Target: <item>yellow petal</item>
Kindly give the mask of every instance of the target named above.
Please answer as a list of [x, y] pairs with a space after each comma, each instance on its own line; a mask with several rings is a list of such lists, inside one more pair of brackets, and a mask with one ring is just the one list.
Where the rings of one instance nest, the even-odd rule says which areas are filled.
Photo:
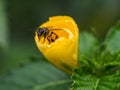
[[[73, 19], [71, 17], [67, 16], [53, 16], [55, 17], [51, 17], [50, 16], [49, 21], [48, 21], [41, 25], [39, 28], [47, 27], [50, 31], [51, 32], [53, 32], [59, 37], [54, 41], [50, 43], [49, 42], [47, 39], [47, 36], [49, 36], [53, 38], [53, 36], [49, 34], [50, 35], [47, 35], [44, 42], [42, 41], [39, 40], [45, 37], [41, 36], [38, 36], [38, 32], [36, 30], [35, 35], [35, 41], [37, 46], [44, 56], [52, 63], [57, 67], [68, 73], [72, 73], [74, 69], [78, 67], [78, 36], [79, 32], [78, 34], [78, 29], [77, 25]], [[40, 37], [42, 38], [39, 38]]]

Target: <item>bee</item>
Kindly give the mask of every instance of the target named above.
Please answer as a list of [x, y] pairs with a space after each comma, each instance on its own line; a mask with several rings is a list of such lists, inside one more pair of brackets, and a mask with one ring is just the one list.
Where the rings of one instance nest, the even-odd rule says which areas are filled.
[[53, 42], [57, 39], [59, 38], [57, 34], [51, 30], [61, 30], [59, 29], [55, 29], [48, 27], [43, 27], [39, 28], [36, 30], [39, 41], [41, 38], [44, 38], [43, 41], [44, 44], [45, 40], [47, 40], [49, 44]]

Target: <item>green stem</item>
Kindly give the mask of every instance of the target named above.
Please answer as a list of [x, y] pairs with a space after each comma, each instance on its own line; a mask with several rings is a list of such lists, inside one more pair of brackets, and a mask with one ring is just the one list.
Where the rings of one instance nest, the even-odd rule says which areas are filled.
[[98, 90], [97, 89], [100, 79], [97, 79], [94, 89], [94, 90]]
[[54, 81], [43, 84], [34, 86], [34, 89], [32, 90], [42, 90], [49, 87], [60, 85], [68, 83], [69, 83], [73, 82], [69, 79], [68, 80], [64, 80]]

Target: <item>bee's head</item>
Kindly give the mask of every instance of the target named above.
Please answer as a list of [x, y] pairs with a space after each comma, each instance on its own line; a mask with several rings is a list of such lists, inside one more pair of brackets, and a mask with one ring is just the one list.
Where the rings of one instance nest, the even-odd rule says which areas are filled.
[[46, 31], [46, 28], [37, 28], [36, 31], [37, 35], [40, 36]]

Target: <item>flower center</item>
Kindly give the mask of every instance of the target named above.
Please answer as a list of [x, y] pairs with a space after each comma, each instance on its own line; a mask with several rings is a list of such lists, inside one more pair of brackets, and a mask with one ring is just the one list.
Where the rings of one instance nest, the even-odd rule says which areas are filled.
[[51, 30], [50, 28], [46, 27], [41, 27], [43, 28], [38, 28], [36, 31], [36, 33], [40, 42], [43, 43], [48, 43], [49, 44], [53, 42], [57, 39], [58, 39], [58, 35]]
[[42, 44], [47, 43], [45, 44], [50, 44], [56, 41], [57, 39], [62, 37], [67, 38], [72, 38], [73, 36], [72, 31], [71, 33], [68, 29], [64, 28], [59, 29], [57, 28], [45, 27], [41, 27], [37, 29], [36, 32], [36, 33], [38, 37], [39, 42]]

